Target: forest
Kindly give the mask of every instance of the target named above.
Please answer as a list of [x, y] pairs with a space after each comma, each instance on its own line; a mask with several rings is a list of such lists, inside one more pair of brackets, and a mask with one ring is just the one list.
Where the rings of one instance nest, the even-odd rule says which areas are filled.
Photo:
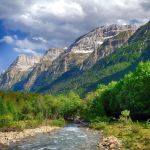
[[[150, 101], [150, 61], [145, 63], [141, 62], [138, 66], [134, 72], [130, 72], [129, 74], [125, 75], [125, 77], [119, 81], [113, 81], [107, 85], [99, 85], [96, 90], [87, 94], [85, 98], [81, 99], [79, 95], [78, 95], [72, 91], [65, 95], [56, 95], [46, 94], [28, 93], [6, 92], [0, 91], [0, 110], [1, 120], [8, 118], [7, 119], [18, 121], [19, 120], [26, 120], [35, 119], [39, 120], [48, 119], [57, 119], [61, 118], [65, 119], [70, 118], [74, 118], [78, 116], [89, 119], [99, 116], [115, 117], [118, 118], [122, 110], [130, 110], [131, 118], [134, 120], [145, 120], [149, 119], [150, 109], [149, 111]], [[86, 114], [86, 116], [83, 115]]]

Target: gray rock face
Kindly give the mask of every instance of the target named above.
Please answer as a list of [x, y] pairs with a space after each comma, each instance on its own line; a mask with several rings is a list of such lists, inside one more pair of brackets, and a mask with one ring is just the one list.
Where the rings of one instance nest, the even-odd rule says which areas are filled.
[[19, 57], [9, 68], [5, 73], [0, 76], [0, 89], [9, 89], [18, 82], [21, 82], [25, 78], [23, 85], [22, 84], [23, 90], [30, 91], [35, 91], [42, 86], [45, 86], [46, 83], [50, 84], [64, 73], [74, 68], [77, 68], [81, 70], [85, 70], [91, 67], [100, 59], [105, 57], [116, 50], [116, 48], [122, 46], [135, 31], [137, 27], [129, 25], [111, 25], [109, 26], [105, 26], [99, 27], [84, 35], [75, 40], [76, 41], [66, 49], [57, 48], [49, 49], [41, 59], [34, 59], [30, 60], [25, 56]]
[[22, 80], [33, 68], [38, 62], [39, 64], [40, 58], [39, 56], [31, 56], [21, 55], [19, 56], [18, 56], [16, 60], [11, 64], [7, 71], [6, 71], [0, 75], [0, 89], [6, 89], [4, 90], [11, 89], [13, 85]]
[[135, 31], [135, 28], [131, 28], [133, 27], [129, 28], [125, 29], [127, 30], [123, 29], [125, 30], [119, 30], [115, 32], [117, 33], [113, 36], [108, 37], [110, 38], [105, 38], [105, 39], [102, 45], [93, 51], [89, 57], [84, 61], [82, 66], [81, 67], [82, 70], [85, 70], [90, 68], [99, 60], [105, 57], [113, 52], [118, 48], [120, 47], [127, 42], [130, 37], [132, 36]]
[[30, 89], [36, 81], [40, 75], [41, 76], [44, 73], [48, 71], [49, 67], [51, 66], [53, 61], [59, 57], [65, 50], [66, 49], [55, 48], [51, 48], [53, 49], [50, 49], [46, 52], [42, 58], [41, 57], [40, 63], [37, 64], [29, 74], [27, 78], [27, 82], [25, 83], [24, 88], [26, 90], [30, 90]]

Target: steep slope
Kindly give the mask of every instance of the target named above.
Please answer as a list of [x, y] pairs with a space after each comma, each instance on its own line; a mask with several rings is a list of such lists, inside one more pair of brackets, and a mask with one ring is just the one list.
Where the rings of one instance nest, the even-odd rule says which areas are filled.
[[133, 27], [122, 30], [117, 35], [107, 39], [105, 41], [100, 47], [100, 48], [94, 50], [94, 51], [83, 63], [82, 70], [84, 70], [92, 67], [95, 63], [101, 59], [106, 57], [108, 55], [112, 53], [118, 48], [120, 47], [127, 42], [128, 39], [132, 36], [136, 29], [136, 26], [134, 29], [134, 25]]
[[0, 89], [7, 90], [7, 89], [11, 89], [13, 86], [15, 84], [21, 80], [33, 69], [34, 65], [35, 65], [40, 61], [40, 57], [38, 56], [31, 56], [21, 55], [19, 56], [18, 56], [16, 60], [11, 64], [7, 71], [6, 71], [0, 75]]
[[[92, 65], [95, 64], [92, 68], [89, 69], [84, 71], [82, 70], [70, 70], [72, 71], [66, 73], [51, 84], [47, 85], [38, 91], [43, 92], [48, 91], [54, 93], [62, 92], [66, 92], [71, 89], [76, 91], [81, 94], [85, 94], [84, 93], [89, 91], [96, 87], [99, 83], [107, 83], [113, 80], [117, 80], [124, 76], [126, 73], [134, 69], [137, 65], [139, 61], [144, 60], [150, 59], [150, 22], [147, 23], [147, 24], [139, 28], [134, 35], [130, 38], [129, 39], [127, 43], [119, 48], [118, 48], [111, 54], [98, 60], [96, 63], [91, 63], [91, 61], [93, 57], [90, 58], [83, 63], [87, 64], [89, 61]], [[98, 50], [100, 54], [100, 51], [103, 49], [99, 48]]]
[[[39, 78], [41, 76], [45, 73], [52, 64], [52, 62], [56, 59], [66, 50], [58, 48], [53, 48], [51, 49], [50, 49], [45, 53], [43, 57], [40, 61], [41, 62], [37, 64], [30, 73], [27, 78], [26, 81], [23, 86], [24, 86], [23, 89], [26, 90], [30, 90], [30, 89], [37, 80], [39, 80]], [[40, 79], [40, 80], [44, 80], [42, 79]]]
[[[104, 57], [108, 55], [114, 51], [116, 46], [117, 47], [118, 47], [124, 44], [131, 35], [132, 35], [136, 28], [135, 26], [125, 25], [112, 25], [108, 26], [104, 26], [97, 28], [86, 34], [80, 37], [71, 45], [69, 47], [64, 54], [60, 55], [52, 64], [49, 68], [47, 72], [45, 72], [44, 77], [42, 74], [42, 77], [39, 76], [39, 78], [32, 87], [31, 91], [36, 91], [43, 86], [50, 84], [66, 72], [67, 72], [73, 69], [78, 68], [79, 70], [86, 69], [88, 68], [88, 64], [84, 66], [84, 62], [93, 52], [93, 54], [101, 47], [106, 48], [100, 53], [102, 54], [97, 53], [97, 59], [93, 58], [95, 63], [100, 57]], [[125, 37], [123, 37], [119, 38], [120, 34], [122, 34], [123, 33], [127, 33]], [[44, 80], [40, 80], [42, 79], [40, 78], [44, 78]], [[117, 40], [115, 40], [116, 38], [117, 36]], [[110, 39], [111, 41], [108, 40]]]

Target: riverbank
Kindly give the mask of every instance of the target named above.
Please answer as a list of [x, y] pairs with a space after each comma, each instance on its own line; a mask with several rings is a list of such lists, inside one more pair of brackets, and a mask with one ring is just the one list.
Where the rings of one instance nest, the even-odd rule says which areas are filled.
[[3, 147], [8, 146], [12, 143], [15, 143], [24, 139], [28, 137], [31, 137], [37, 135], [37, 134], [48, 133], [54, 130], [60, 128], [58, 127], [46, 126], [42, 126], [34, 129], [24, 129], [23, 131], [17, 132], [18, 131], [12, 132], [13, 131], [9, 132], [0, 132], [0, 148]]
[[[123, 150], [126, 149], [136, 150], [138, 149], [149, 150], [150, 146], [150, 124], [148, 123], [131, 122], [126, 123], [116, 122], [96, 122], [91, 124], [91, 128], [99, 130], [103, 131], [102, 132], [104, 137], [102, 141], [101, 140], [99, 144], [100, 148], [102, 146], [103, 148], [111, 149], [111, 143], [113, 143], [112, 146], [113, 146], [112, 149], [113, 149], [115, 145], [114, 143], [118, 143], [122, 145], [121, 149]], [[109, 145], [109, 148], [108, 147]]]

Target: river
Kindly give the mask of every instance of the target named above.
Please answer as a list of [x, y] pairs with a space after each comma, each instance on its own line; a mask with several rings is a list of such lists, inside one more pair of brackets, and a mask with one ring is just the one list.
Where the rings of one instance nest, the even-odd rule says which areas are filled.
[[100, 139], [100, 134], [99, 132], [94, 130], [90, 130], [86, 128], [77, 127], [77, 125], [73, 124], [75, 125], [69, 125], [63, 128], [61, 128], [48, 134], [40, 134], [34, 137], [29, 138], [17, 143], [9, 148], [9, 150], [98, 150], [98, 148], [97, 146]]

